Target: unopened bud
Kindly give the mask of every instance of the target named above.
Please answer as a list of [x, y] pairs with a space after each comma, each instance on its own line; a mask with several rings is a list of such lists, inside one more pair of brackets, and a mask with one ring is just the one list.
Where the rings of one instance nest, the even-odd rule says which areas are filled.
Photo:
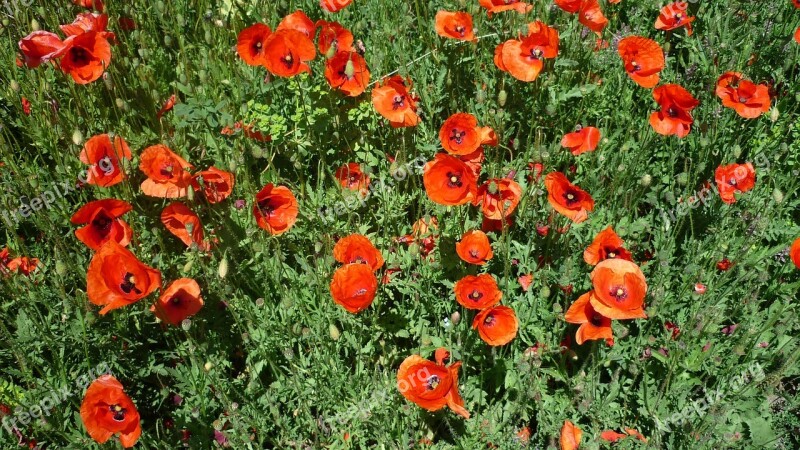
[[218, 274], [221, 279], [225, 278], [228, 272], [228, 261], [226, 257], [223, 257], [218, 268]]
[[501, 107], [505, 106], [507, 99], [507, 93], [505, 90], [501, 90], [498, 95], [498, 103]]
[[75, 145], [80, 145], [83, 141], [83, 136], [81, 131], [77, 129], [75, 129], [72, 135], [72, 140]]
[[333, 324], [329, 324], [329, 333], [332, 340], [337, 341], [339, 340], [340, 336], [340, 332], [338, 328]]

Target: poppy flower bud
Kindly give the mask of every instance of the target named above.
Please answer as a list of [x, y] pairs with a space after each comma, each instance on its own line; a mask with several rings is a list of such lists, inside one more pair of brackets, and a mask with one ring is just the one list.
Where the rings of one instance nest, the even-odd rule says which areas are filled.
[[39, 31], [40, 29], [40, 25], [38, 21], [34, 19], [33, 19], [30, 26], [32, 31]]
[[340, 336], [340, 332], [338, 328], [333, 324], [329, 324], [329, 333], [332, 340], [337, 341], [339, 340]]
[[777, 107], [773, 107], [770, 111], [770, 119], [773, 123], [777, 121], [779, 119], [780, 113], [779, 109]]
[[[485, 92], [481, 90], [478, 90], [476, 96], [476, 102], [479, 103], [483, 103], [485, 100], [485, 96], [486, 98]], [[448, 77], [448, 81], [450, 81], [450, 77]]]
[[188, 318], [181, 321], [181, 327], [184, 331], [188, 331], [191, 327], [192, 322], [190, 318], [189, 320]]
[[60, 276], [62, 276], [67, 272], [66, 265], [61, 260], [57, 260], [55, 265], [55, 269], [56, 273]]
[[75, 129], [72, 135], [72, 140], [75, 145], [80, 145], [83, 141], [83, 137], [82, 133], [79, 129]]
[[228, 261], [226, 257], [223, 257], [218, 268], [218, 274], [221, 279], [225, 278], [228, 272]]
[[214, 366], [214, 364], [209, 361], [204, 364], [204, 370], [207, 372], [211, 370]]
[[18, 83], [14, 80], [11, 80], [9, 85], [12, 91], [17, 92], [19, 91], [20, 87]]
[[644, 174], [640, 179], [640, 184], [645, 187], [650, 186], [652, 182], [652, 176], [648, 174]]
[[102, 76], [104, 84], [108, 91], [109, 90], [113, 90], [114, 88], [114, 84], [112, 79], [106, 71]]
[[[187, 198], [189, 202], [193, 202], [194, 198], [194, 190], [192, 189], [188, 189], [187, 194]], [[188, 230], [190, 234], [191, 233], [191, 229], [190, 231], [188, 226], [187, 227], [187, 232]], [[192, 224], [188, 224], [186, 225], [191, 225]]]
[[546, 114], [551, 116], [555, 114], [557, 111], [557, 110], [556, 106], [552, 104], [548, 104], [545, 109]]
[[551, 292], [549, 288], [550, 287], [545, 286], [540, 289], [540, 294], [543, 298], [547, 298], [550, 296]]
[[773, 198], [776, 203], [782, 203], [784, 199], [784, 195], [782, 191], [777, 188], [775, 188], [772, 194]]
[[507, 93], [505, 90], [501, 90], [498, 95], [498, 104], [502, 107], [504, 107], [506, 103], [507, 99]]
[[183, 274], [184, 273], [188, 273], [191, 269], [193, 265], [194, 261], [192, 260], [190, 260], [190, 261], [186, 263], [182, 269]]
[[677, 180], [678, 184], [684, 186], [688, 184], [688, 174], [684, 172], [679, 174], [678, 173]]
[[742, 149], [740, 145], [737, 144], [733, 146], [732, 152], [733, 156], [738, 159], [741, 155], [742, 151]]
[[120, 98], [116, 98], [115, 101], [117, 108], [123, 109], [125, 105], [125, 101]]
[[450, 320], [451, 322], [454, 326], [459, 324], [460, 322], [461, 316], [459, 312], [457, 311], [453, 313], [452, 313], [450, 317]]

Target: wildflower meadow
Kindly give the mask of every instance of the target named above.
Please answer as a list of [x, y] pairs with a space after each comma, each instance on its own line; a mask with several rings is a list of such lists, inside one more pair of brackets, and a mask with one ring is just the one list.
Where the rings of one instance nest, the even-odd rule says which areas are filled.
[[800, 449], [800, 0], [169, 0], [4, 0], [0, 10], [0, 449], [585, 449]]

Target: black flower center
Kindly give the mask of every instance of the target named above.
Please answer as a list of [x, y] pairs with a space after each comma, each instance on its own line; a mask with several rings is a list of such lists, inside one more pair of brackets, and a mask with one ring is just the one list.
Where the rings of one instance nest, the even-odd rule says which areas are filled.
[[125, 417], [125, 412], [126, 410], [120, 406], [115, 404], [116, 405], [111, 405], [110, 404], [109, 409], [113, 414], [113, 418], [114, 420], [119, 422], [124, 421]]
[[459, 145], [461, 145], [463, 141], [464, 136], [466, 135], [466, 131], [456, 129], [452, 129], [450, 137], [450, 140], [454, 141]]
[[463, 184], [461, 180], [461, 174], [456, 172], [449, 172], [447, 173], [448, 181], [448, 186], [452, 188], [455, 187], [461, 188]]
[[628, 296], [628, 290], [623, 286], [613, 286], [609, 289], [609, 293], [616, 301], [621, 302], [626, 300]]
[[136, 287], [136, 280], [134, 274], [129, 272], [125, 272], [127, 273], [123, 276], [123, 280], [120, 285], [120, 289], [126, 294], [131, 294], [129, 293], [134, 292], [141, 295], [142, 291]]

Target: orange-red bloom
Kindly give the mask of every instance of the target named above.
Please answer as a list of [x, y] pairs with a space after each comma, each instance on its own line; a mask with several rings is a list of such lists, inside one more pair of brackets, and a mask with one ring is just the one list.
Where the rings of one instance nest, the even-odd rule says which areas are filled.
[[500, 179], [492, 179], [488, 180], [481, 185], [477, 192], [477, 196], [473, 202], [474, 205], [482, 205], [482, 212], [485, 218], [492, 220], [501, 220], [511, 215], [518, 205], [521, 199], [522, 191], [521, 187], [516, 181], [506, 178]]
[[594, 293], [590, 291], [579, 297], [569, 308], [565, 315], [566, 322], [580, 325], [576, 333], [576, 341], [579, 346], [588, 340], [594, 340], [605, 339], [608, 345], [613, 345], [613, 332], [611, 326], [611, 319], [597, 312], [592, 306], [590, 300]]
[[221, 170], [213, 166], [194, 175], [193, 180], [194, 190], [201, 189], [208, 202], [213, 204], [221, 202], [231, 195], [234, 184], [234, 177], [233, 173]]
[[798, 27], [795, 32], [794, 35], [794, 39], [799, 45], [800, 43], [800, 27]]
[[598, 233], [592, 243], [585, 250], [583, 256], [585, 263], [592, 265], [596, 265], [603, 260], [617, 258], [623, 259], [628, 261], [632, 261], [632, 256], [630, 252], [623, 247], [624, 242], [614, 231], [611, 225]]
[[336, 179], [337, 179], [342, 187], [354, 191], [366, 192], [370, 182], [370, 176], [362, 171], [359, 163], [348, 163], [338, 168], [335, 174]]
[[349, 96], [355, 97], [363, 93], [366, 88], [370, 78], [370, 73], [363, 57], [357, 53], [352, 51], [341, 51], [326, 61], [325, 74], [326, 79], [331, 87], [341, 91]]
[[494, 63], [501, 70], [507, 72], [516, 79], [527, 82], [534, 81], [539, 75], [544, 66], [544, 59], [554, 58], [558, 55], [559, 37], [558, 31], [539, 21], [528, 24], [528, 35], [519, 39], [512, 39], [500, 44], [495, 48]]
[[299, 210], [297, 201], [290, 189], [284, 186], [276, 186], [269, 182], [256, 196], [253, 213], [256, 219], [258, 226], [274, 235], [279, 235], [285, 233], [295, 224]]
[[288, 30], [295, 30], [300, 32], [307, 36], [309, 39], [313, 39], [316, 33], [316, 25], [303, 11], [298, 10], [288, 15], [283, 18], [277, 27], [275, 31]]
[[489, 127], [479, 127], [477, 119], [472, 114], [466, 113], [457, 113], [452, 115], [445, 121], [440, 129], [439, 137], [443, 147], [448, 153], [459, 156], [468, 155], [479, 149], [481, 145], [497, 145], [497, 137], [493, 129]]
[[641, 270], [635, 263], [621, 259], [607, 259], [600, 262], [591, 273], [591, 277], [594, 289], [589, 299], [592, 308], [598, 313], [611, 319], [634, 319], [647, 317], [643, 309], [643, 303], [647, 288], [645, 277]]
[[119, 435], [121, 445], [125, 448], [133, 447], [141, 435], [140, 417], [135, 405], [124, 391], [122, 385], [113, 375], [105, 374], [93, 381], [86, 391], [80, 410], [80, 415], [83, 423], [92, 439], [101, 444], [106, 443], [113, 435]]
[[180, 202], [174, 202], [164, 208], [161, 214], [161, 220], [169, 232], [180, 239], [183, 243], [189, 247], [195, 246], [204, 250], [209, 250], [209, 244], [204, 241], [204, 232], [199, 217], [184, 204]]
[[316, 22], [316, 26], [320, 28], [320, 32], [318, 38], [318, 46], [319, 52], [329, 58], [333, 57], [337, 53], [341, 51], [355, 51], [353, 46], [354, 40], [352, 33], [337, 22], [329, 22], [320, 20]]
[[647, 442], [647, 440], [638, 430], [630, 428], [624, 428], [625, 433], [619, 433], [612, 430], [606, 430], [601, 433], [601, 439], [612, 443], [628, 437], [634, 437], [639, 440], [643, 442]]
[[412, 83], [410, 79], [405, 79], [398, 75], [394, 75], [377, 84], [372, 90], [372, 96], [373, 106], [379, 114], [389, 120], [391, 125], [396, 128], [403, 127], [415, 126], [419, 123], [420, 119], [416, 112], [417, 108], [418, 97], [410, 93]]
[[283, 77], [292, 77], [302, 72], [311, 73], [310, 67], [305, 63], [314, 59], [316, 52], [315, 46], [309, 37], [301, 31], [286, 28], [275, 32], [267, 36], [263, 44], [263, 54], [262, 63], [269, 72], [275, 75]]
[[724, 106], [734, 109], [741, 117], [749, 119], [756, 118], [769, 111], [771, 103], [768, 86], [764, 84], [757, 85], [751, 81], [744, 79], [742, 73], [732, 72], [725, 72], [717, 81], [715, 93], [721, 99]]
[[172, 94], [167, 100], [164, 104], [159, 110], [156, 115], [157, 119], [161, 119], [164, 114], [172, 110], [176, 102], [177, 98], [175, 94]]
[[642, 87], [651, 88], [657, 85], [660, 78], [659, 73], [665, 66], [664, 52], [660, 46], [656, 41], [646, 38], [638, 36], [631, 36], [623, 39], [619, 42], [617, 50], [623, 61], [625, 70], [632, 80]]
[[334, 245], [333, 252], [334, 259], [342, 264], [360, 263], [367, 264], [374, 272], [384, 265], [384, 259], [379, 251], [366, 236], [359, 234], [352, 234], [341, 239]]
[[352, 0], [320, 0], [320, 4], [323, 9], [328, 12], [333, 13], [337, 12], [352, 3]]
[[375, 298], [378, 284], [377, 279], [370, 265], [358, 263], [351, 263], [341, 267], [334, 272], [330, 287], [331, 294], [334, 302], [340, 305], [350, 312], [356, 314], [370, 306]]
[[608, 19], [604, 15], [600, 6], [598, 0], [583, 0], [578, 11], [579, 22], [594, 32], [599, 36], [608, 23]]
[[102, 34], [95, 31], [91, 31], [68, 37], [64, 42], [64, 46], [59, 52], [60, 58], [60, 69], [71, 76], [77, 84], [87, 84], [100, 78], [111, 61], [111, 47], [109, 42]]
[[719, 166], [715, 172], [715, 180], [721, 199], [728, 204], [732, 204], [736, 202], [735, 192], [741, 193], [746, 192], [754, 188], [756, 179], [755, 169], [750, 162], [745, 164], [732, 164], [725, 166]]
[[575, 223], [580, 223], [584, 221], [588, 218], [588, 213], [594, 210], [594, 201], [590, 195], [571, 183], [562, 172], [554, 172], [549, 174], [545, 178], [545, 186], [548, 193], [548, 203], [558, 212], [571, 220]]
[[192, 176], [186, 169], [193, 168], [191, 164], [173, 152], [166, 145], [158, 144], [147, 148], [141, 153], [139, 169], [148, 177], [141, 185], [142, 192], [146, 195], [162, 198], [176, 198], [185, 196], [191, 186]]
[[76, 35], [87, 32], [94, 31], [98, 32], [103, 37], [113, 42], [116, 39], [115, 34], [107, 31], [108, 17], [106, 14], [87, 13], [80, 13], [72, 23], [67, 25], [60, 25], [61, 30], [68, 36]]
[[194, 279], [186, 278], [182, 278], [173, 281], [161, 295], [154, 305], [150, 309], [159, 319], [174, 326], [178, 326], [184, 320], [200, 311], [204, 304], [201, 294], [200, 286]]
[[428, 162], [423, 168], [423, 182], [428, 197], [435, 203], [448, 206], [456, 206], [471, 202], [477, 196], [477, 179], [472, 169], [457, 157], [442, 153], [437, 153], [433, 161]]
[[439, 36], [463, 41], [477, 41], [474, 34], [472, 17], [469, 13], [463, 12], [452, 12], [440, 10], [435, 17], [435, 31]]
[[130, 160], [132, 156], [129, 146], [120, 135], [115, 136], [113, 142], [108, 134], [102, 134], [91, 137], [85, 144], [79, 155], [80, 162], [91, 165], [87, 171], [87, 184], [108, 187], [118, 184], [126, 178], [126, 174], [122, 170], [120, 160]]
[[8, 275], [15, 273], [19, 273], [28, 276], [37, 268], [40, 262], [39, 258], [30, 258], [26, 256], [11, 258], [8, 249], [4, 248], [3, 250], [0, 250], [0, 273]]
[[456, 299], [459, 304], [468, 309], [482, 310], [493, 306], [500, 302], [502, 298], [502, 293], [499, 289], [496, 281], [492, 275], [484, 273], [479, 275], [467, 275], [454, 284], [454, 290]]
[[502, 305], [484, 309], [476, 315], [472, 323], [472, 328], [477, 330], [482, 340], [490, 346], [501, 346], [506, 344], [515, 338], [517, 333], [519, 324], [514, 310], [510, 307]]
[[104, 315], [110, 311], [132, 304], [142, 299], [160, 287], [161, 283], [161, 273], [138, 260], [132, 253], [113, 240], [109, 240], [94, 254], [87, 271], [87, 295], [90, 302], [103, 307], [99, 314]]
[[112, 199], [107, 199], [89, 202], [74, 213], [70, 220], [72, 224], [81, 225], [86, 224], [75, 232], [76, 237], [91, 249], [97, 251], [106, 241], [113, 240], [123, 247], [129, 245], [132, 235], [131, 227], [123, 220], [119, 218], [133, 209], [131, 204], [122, 200]]
[[471, 230], [464, 233], [460, 241], [456, 243], [456, 252], [462, 260], [470, 264], [483, 265], [493, 257], [492, 249], [488, 237], [483, 231], [477, 230]]
[[402, 362], [397, 372], [397, 387], [401, 394], [408, 400], [429, 411], [437, 411], [447, 406], [456, 413], [467, 419], [471, 416], [464, 407], [464, 403], [458, 392], [458, 373], [461, 363], [457, 362], [446, 366], [444, 361], [449, 360], [449, 352], [440, 348], [436, 353], [437, 357], [436, 364], [417, 355], [411, 355]]
[[102, 0], [72, 0], [73, 4], [86, 8], [94, 9], [100, 11], [104, 11], [104, 5]]
[[576, 450], [579, 448], [582, 437], [582, 430], [576, 426], [571, 422], [567, 420], [564, 423], [561, 429], [560, 438], [560, 444], [561, 450]]
[[513, 10], [519, 13], [527, 13], [534, 7], [519, 0], [478, 0], [481, 6], [487, 9], [487, 16], [490, 17], [495, 13]]
[[564, 135], [561, 142], [561, 146], [569, 149], [572, 154], [576, 156], [586, 152], [590, 152], [595, 150], [601, 138], [601, 134], [598, 128], [590, 126], [584, 127], [578, 126], [577, 131]]
[[265, 65], [266, 59], [266, 48], [267, 38], [272, 34], [271, 30], [268, 26], [261, 23], [257, 23], [244, 29], [239, 33], [237, 41], [237, 52], [241, 59], [247, 64], [253, 66]]
[[791, 245], [789, 254], [791, 260], [798, 269], [800, 269], [800, 238], [797, 238]]
[[60, 56], [65, 44], [57, 35], [51, 32], [43, 31], [35, 31], [20, 40], [18, 45], [23, 55], [23, 60], [26, 67], [31, 68], [35, 68], [42, 64]]
[[693, 120], [690, 111], [699, 105], [699, 101], [692, 96], [687, 90], [676, 84], [667, 84], [658, 87], [653, 90], [653, 97], [660, 106], [660, 110], [652, 113], [649, 120], [651, 125], [656, 132], [663, 135], [675, 135], [681, 138], [685, 137], [690, 131]]
[[677, 1], [665, 6], [660, 10], [660, 14], [656, 20], [654, 25], [656, 29], [665, 31], [672, 30], [685, 26], [689, 37], [692, 33], [692, 27], [691, 23], [695, 20], [695, 16], [689, 16], [686, 12], [689, 6], [688, 2], [682, 1]]

